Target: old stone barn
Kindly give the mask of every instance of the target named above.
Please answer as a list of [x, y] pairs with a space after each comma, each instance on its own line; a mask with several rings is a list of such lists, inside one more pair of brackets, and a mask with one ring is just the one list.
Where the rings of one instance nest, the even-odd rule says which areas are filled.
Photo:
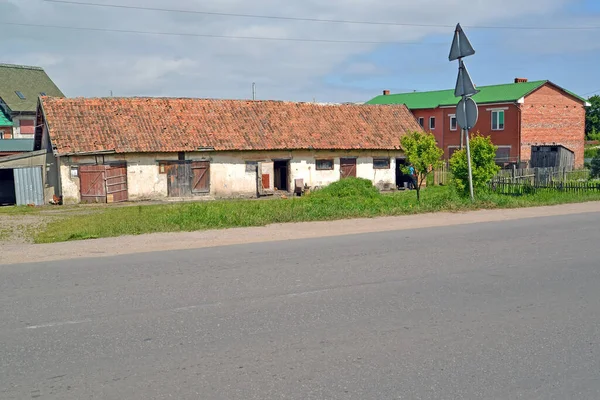
[[423, 130], [405, 105], [376, 106], [364, 105], [332, 105], [270, 101], [157, 98], [57, 98], [41, 97], [38, 109], [37, 149], [47, 149], [55, 157], [56, 179], [46, 179], [46, 193], [52, 190], [67, 203], [90, 202], [110, 202], [206, 196], [215, 198], [254, 197], [277, 192], [293, 192], [298, 185], [311, 188], [325, 186], [342, 178], [354, 176], [368, 179], [382, 189], [395, 187], [399, 179], [396, 166], [405, 161], [399, 139], [408, 131]]

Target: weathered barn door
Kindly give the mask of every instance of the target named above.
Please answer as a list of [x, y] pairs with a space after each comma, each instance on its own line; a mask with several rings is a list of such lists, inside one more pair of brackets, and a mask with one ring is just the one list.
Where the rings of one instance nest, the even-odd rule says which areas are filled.
[[167, 167], [168, 187], [168, 197], [190, 197], [192, 192], [191, 187], [192, 174], [190, 163], [185, 161], [170, 162]]
[[191, 163], [192, 179], [192, 193], [208, 193], [210, 190], [210, 163], [207, 161], [194, 161]]
[[106, 169], [104, 165], [82, 165], [79, 167], [81, 203], [102, 203], [106, 202], [106, 192], [105, 175]]
[[126, 164], [120, 164], [116, 165], [81, 165], [79, 168], [81, 203], [102, 203], [123, 202], [128, 200], [127, 169]]
[[107, 165], [105, 174], [107, 201], [108, 203], [117, 202], [123, 202], [128, 200], [127, 171], [126, 165]]
[[350, 177], [356, 177], [357, 173], [357, 162], [355, 158], [341, 158], [340, 161], [340, 169], [341, 179], [347, 178]]

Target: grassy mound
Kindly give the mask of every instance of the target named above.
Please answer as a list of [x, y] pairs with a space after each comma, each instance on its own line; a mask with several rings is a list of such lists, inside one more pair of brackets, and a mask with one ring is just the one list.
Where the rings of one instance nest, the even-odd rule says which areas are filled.
[[310, 198], [320, 199], [343, 198], [377, 198], [382, 196], [378, 189], [374, 186], [370, 180], [359, 178], [346, 178], [331, 184], [317, 191], [313, 192], [310, 196]]

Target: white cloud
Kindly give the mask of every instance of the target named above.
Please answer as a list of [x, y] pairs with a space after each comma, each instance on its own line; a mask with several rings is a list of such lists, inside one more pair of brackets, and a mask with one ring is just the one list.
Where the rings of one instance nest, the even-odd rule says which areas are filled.
[[[116, 95], [147, 95], [239, 98], [251, 96], [251, 82], [256, 82], [259, 98], [310, 100], [315, 96], [324, 101], [354, 101], [365, 94], [348, 88], [328, 86], [323, 83], [323, 77], [336, 71], [347, 74], [378, 74], [383, 70], [375, 62], [355, 60], [378, 47], [371, 44], [339, 44], [143, 35], [61, 30], [41, 28], [7, 27], [8, 39], [13, 45], [3, 52], [11, 62], [36, 64], [45, 67], [64, 92], [72, 96], [106, 96], [112, 89]], [[38, 0], [9, 0], [0, 6], [0, 20], [99, 28], [239, 36], [377, 41], [419, 41], [431, 35], [442, 33], [452, 35], [449, 28], [317, 23], [176, 13], [170, 13], [78, 6], [45, 2]], [[578, 0], [505, 0], [502, 5], [494, 0], [402, 0], [390, 1], [354, 0], [201, 0], [170, 2], [155, 0], [113, 0], [107, 3], [207, 11], [353, 20], [391, 21], [431, 24], [454, 24], [456, 20], [470, 25], [508, 24], [512, 19], [553, 15], [564, 6]]]

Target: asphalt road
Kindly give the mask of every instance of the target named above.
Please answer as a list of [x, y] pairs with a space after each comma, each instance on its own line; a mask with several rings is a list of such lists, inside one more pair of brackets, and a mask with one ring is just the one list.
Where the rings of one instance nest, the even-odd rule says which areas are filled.
[[0, 399], [419, 399], [600, 399], [600, 213], [281, 242], [48, 263], [0, 266]]

